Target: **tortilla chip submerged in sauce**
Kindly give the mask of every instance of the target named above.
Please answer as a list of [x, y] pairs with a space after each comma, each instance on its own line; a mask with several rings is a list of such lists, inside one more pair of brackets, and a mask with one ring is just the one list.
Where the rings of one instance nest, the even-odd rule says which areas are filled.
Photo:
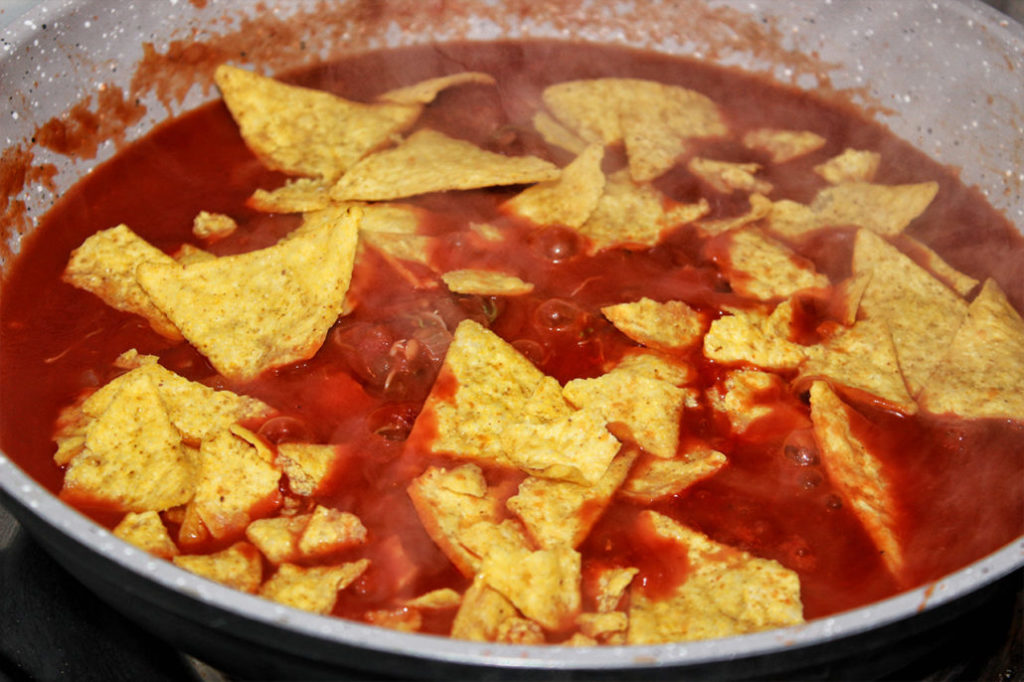
[[[4, 288], [2, 446], [35, 476], [123, 539], [201, 576], [300, 609], [406, 631], [515, 644], [622, 645], [705, 639], [789, 626], [875, 601], [949, 572], [1001, 546], [1024, 530], [1024, 407], [1021, 396], [1024, 343], [1020, 286], [992, 277], [1024, 262], [1024, 248], [1009, 224], [943, 169], [852, 112], [744, 75], [664, 56], [565, 43], [451, 44], [440, 62], [428, 46], [370, 53], [278, 80], [224, 65], [216, 78], [228, 108], [209, 105], [161, 127], [82, 181], [33, 234]], [[958, 239], [992, 243], [998, 269], [947, 247]], [[521, 74], [505, 66], [511, 53], [548, 68]], [[975, 220], [967, 228], [954, 218], [969, 209]], [[150, 182], [164, 166], [182, 171]]]

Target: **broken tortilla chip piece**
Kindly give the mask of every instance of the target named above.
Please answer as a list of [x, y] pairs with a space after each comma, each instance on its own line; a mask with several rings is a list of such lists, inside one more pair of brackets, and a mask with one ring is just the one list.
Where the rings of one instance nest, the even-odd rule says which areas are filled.
[[532, 121], [534, 127], [548, 145], [561, 148], [576, 155], [580, 154], [591, 144], [567, 128], [551, 115], [545, 111], [540, 111], [534, 114]]
[[739, 369], [726, 372], [723, 378], [706, 392], [713, 408], [727, 417], [734, 432], [741, 434], [746, 433], [757, 420], [772, 415], [774, 410], [771, 398], [784, 391], [785, 386], [781, 378], [776, 374], [753, 369]]
[[706, 327], [706, 317], [681, 301], [658, 302], [644, 297], [637, 301], [602, 307], [601, 312], [618, 329], [631, 339], [647, 347], [665, 351], [683, 351], [699, 343]]
[[709, 220], [705, 219], [696, 221], [696, 225], [702, 235], [711, 236], [737, 229], [747, 225], [761, 221], [771, 215], [776, 205], [769, 199], [761, 194], [755, 193], [750, 195], [748, 199], [750, 207], [748, 211], [737, 216]]
[[829, 183], [833, 185], [856, 182], [871, 182], [874, 178], [881, 160], [881, 155], [877, 152], [847, 148], [840, 154], [814, 167], [814, 171]]
[[496, 641], [500, 625], [509, 619], [518, 617], [518, 612], [513, 604], [498, 591], [490, 587], [482, 575], [477, 575], [463, 596], [461, 604], [454, 618], [450, 636], [456, 639], [475, 641]]
[[321, 484], [327, 479], [340, 455], [338, 445], [282, 442], [277, 445], [277, 460], [288, 479], [288, 487], [293, 493], [304, 496], [309, 496], [315, 493]]
[[129, 512], [112, 531], [115, 536], [157, 557], [168, 559], [179, 554], [179, 550], [172, 540], [158, 513], [154, 511], [146, 511], [141, 513]]
[[349, 200], [379, 201], [409, 197], [432, 192], [543, 182], [557, 179], [561, 172], [557, 166], [535, 156], [507, 156], [485, 150], [472, 144], [429, 129], [421, 129], [393, 148], [369, 155], [350, 169], [331, 190], [332, 199], [340, 201]]
[[351, 513], [317, 505], [298, 539], [297, 545], [300, 552], [305, 558], [320, 557], [364, 544], [367, 540], [368, 531], [357, 516]]
[[285, 184], [273, 190], [256, 189], [246, 202], [246, 206], [255, 210], [271, 213], [295, 213], [315, 211], [328, 207], [331, 202], [329, 191], [332, 184], [321, 179], [309, 178], [296, 178], [287, 180]]
[[884, 320], [888, 325], [896, 347], [899, 363], [911, 395], [915, 396], [941, 361], [967, 312], [967, 303], [954, 292], [878, 235], [863, 229], [858, 231], [854, 244], [853, 274], [870, 273], [870, 279], [860, 300], [860, 316], [870, 319]]
[[236, 67], [221, 65], [215, 70], [214, 79], [247, 145], [269, 168], [287, 173], [334, 181], [364, 156], [387, 143], [393, 136], [411, 126], [421, 112], [421, 105], [381, 103], [369, 104], [349, 101], [328, 92], [291, 85]]
[[881, 463], [853, 433], [851, 423], [853, 413], [825, 383], [819, 381], [812, 384], [810, 392], [811, 416], [822, 462], [829, 478], [858, 518], [881, 554], [881, 558], [890, 572], [899, 580], [903, 567], [903, 553], [896, 531], [895, 502], [890, 490], [890, 484]]
[[937, 253], [925, 244], [903, 233], [894, 243], [898, 248], [920, 264], [944, 283], [963, 297], [967, 297], [980, 284], [978, 280], [957, 270], [951, 266]]
[[722, 161], [700, 157], [694, 157], [687, 164], [687, 169], [712, 187], [715, 191], [725, 194], [730, 194], [736, 191], [741, 191], [750, 193], [767, 194], [772, 190], [773, 185], [754, 176], [761, 168], [760, 164], [754, 163], [743, 163]]
[[490, 270], [472, 269], [461, 269], [447, 272], [442, 275], [442, 279], [450, 291], [460, 294], [474, 294], [486, 296], [515, 296], [529, 293], [534, 290], [534, 285], [510, 274]]
[[743, 228], [725, 233], [708, 246], [708, 253], [722, 268], [734, 291], [742, 296], [763, 300], [788, 297], [800, 291], [829, 286], [829, 279], [824, 275], [816, 272], [813, 264], [780, 242], [753, 228]]
[[244, 592], [254, 593], [259, 589], [262, 578], [262, 562], [259, 552], [250, 544], [244, 541], [236, 543], [224, 550], [209, 554], [195, 555], [181, 555], [171, 558], [174, 564], [192, 573]]
[[261, 250], [190, 265], [142, 264], [138, 270], [139, 282], [154, 301], [182, 331], [183, 335], [226, 377], [249, 380], [265, 370], [311, 357], [321, 346], [328, 330], [342, 311], [354, 264], [360, 213], [354, 209], [332, 225], [297, 236]]
[[619, 496], [634, 502], [647, 503], [679, 493], [694, 484], [713, 475], [726, 464], [727, 458], [724, 454], [703, 444], [686, 445], [677, 456], [670, 459], [646, 456], [640, 459], [634, 467], [618, 492]]
[[580, 610], [581, 555], [571, 547], [561, 546], [553, 548], [530, 551], [526, 550], [510, 551], [503, 547], [488, 554], [480, 569], [480, 574], [488, 585], [510, 601], [525, 616], [549, 630], [558, 631], [570, 626]]
[[282, 564], [274, 575], [263, 584], [259, 591], [259, 595], [285, 605], [315, 613], [328, 614], [334, 607], [339, 591], [346, 588], [364, 572], [371, 562], [367, 558], [335, 566], [319, 566], [305, 567], [292, 564]]
[[224, 214], [202, 211], [193, 219], [193, 226], [192, 230], [194, 235], [202, 239], [215, 240], [223, 238], [234, 232], [239, 227], [234, 219]]
[[629, 626], [627, 639], [629, 644], [653, 644], [698, 640], [749, 633], [804, 623], [798, 575], [773, 560], [763, 559], [715, 542], [705, 536], [653, 511], [645, 511], [640, 514], [640, 532], [651, 534], [662, 542], [673, 542], [685, 553], [688, 569], [685, 580], [665, 598], [656, 598], [648, 594], [643, 580], [633, 580], [630, 591]]
[[989, 418], [1024, 421], [1024, 321], [994, 280], [989, 279], [968, 309], [966, 317], [950, 342], [948, 352], [924, 386], [920, 396], [921, 405], [930, 412], [941, 414], [950, 413], [970, 419]]
[[748, 131], [741, 140], [747, 148], [766, 152], [773, 163], [781, 164], [817, 150], [824, 146], [826, 142], [825, 138], [811, 131], [800, 131], [766, 128]]
[[377, 97], [377, 101], [390, 103], [411, 105], [418, 104], [430, 104], [443, 90], [465, 84], [473, 84], [494, 85], [496, 81], [490, 74], [479, 72], [471, 72], [467, 71], [428, 79], [410, 85], [385, 92]]
[[856, 225], [882, 235], [894, 235], [900, 233], [931, 204], [938, 190], [938, 182], [931, 181], [915, 184], [883, 185], [860, 182], [846, 183], [823, 189], [810, 204], [819, 225], [826, 226]]
[[577, 228], [583, 225], [596, 208], [605, 187], [605, 177], [601, 167], [604, 151], [603, 146], [591, 144], [563, 169], [558, 179], [540, 183], [528, 188], [503, 204], [502, 209], [530, 220], [539, 225], [561, 225]]
[[796, 368], [806, 359], [806, 347], [789, 340], [793, 317], [792, 299], [788, 299], [777, 306], [769, 316], [757, 311], [734, 310], [732, 315], [725, 315], [713, 321], [703, 340], [703, 350], [705, 357], [720, 363], [749, 363], [765, 369], [783, 370]]
[[834, 384], [866, 394], [888, 407], [907, 415], [917, 413], [917, 404], [908, 392], [899, 364], [896, 350], [889, 327], [884, 320], [861, 320], [848, 329], [842, 329], [828, 339], [825, 343], [807, 348], [808, 358], [800, 369], [797, 381], [802, 382], [811, 379], [825, 379]]
[[93, 234], [73, 251], [62, 276], [65, 281], [78, 288], [91, 292], [113, 308], [143, 316], [159, 334], [171, 339], [181, 339], [181, 333], [171, 320], [154, 304], [150, 297], [139, 285], [136, 278], [136, 269], [143, 263], [174, 265], [175, 260], [137, 235], [127, 226], [123, 224]]

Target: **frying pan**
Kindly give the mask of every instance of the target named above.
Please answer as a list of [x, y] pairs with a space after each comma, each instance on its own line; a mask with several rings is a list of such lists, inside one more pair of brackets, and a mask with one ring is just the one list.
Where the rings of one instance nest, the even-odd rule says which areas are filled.
[[[362, 49], [465, 39], [569, 38], [657, 50], [738, 66], [864, 108], [878, 121], [941, 162], [959, 168], [964, 183], [976, 186], [1024, 232], [1024, 28], [977, 1], [894, 2], [890, 0], [629, 2], [360, 2], [269, 1], [265, 4], [204, 0], [124, 3], [67, 0], [41, 3], [5, 30], [0, 41], [0, 92], [8, 103], [0, 129], [3, 224], [0, 268], [9, 268], [36, 220], [70, 184], [160, 121], [217, 96], [208, 79], [215, 63], [229, 57], [281, 71]], [[1024, 537], [935, 582], [870, 605], [791, 628], [715, 640], [664, 645], [586, 649], [485, 644], [403, 633], [298, 611], [209, 582], [135, 549], [67, 507], [0, 453], [0, 499], [48, 552], [90, 589], [127, 616], [179, 648], [241, 677], [339, 678], [345, 674], [446, 678], [461, 676], [550, 678], [773, 677], [855, 661], [865, 677], [895, 664], [879, 651], [895, 637], [907, 655], [1001, 579], [1024, 567]], [[94, 106], [105, 96], [137, 113], [106, 122], [90, 143], [56, 153], [32, 142], [33, 132], [50, 119]], [[51, 165], [57, 172], [45, 182], [32, 182], [31, 169]]]

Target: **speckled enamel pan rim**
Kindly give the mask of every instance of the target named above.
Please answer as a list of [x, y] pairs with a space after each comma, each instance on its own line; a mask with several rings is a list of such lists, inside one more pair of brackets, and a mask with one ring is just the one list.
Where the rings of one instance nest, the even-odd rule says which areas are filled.
[[[742, 636], [697, 642], [650, 646], [581, 648], [474, 643], [426, 635], [408, 634], [292, 609], [211, 582], [153, 557], [120, 540], [56, 498], [0, 453], [0, 485], [17, 503], [75, 543], [100, 554], [129, 571], [182, 596], [181, 614], [188, 614], [190, 598], [244, 619], [327, 643], [339, 643], [376, 652], [467, 665], [556, 670], [614, 669], [696, 665], [767, 655], [840, 640], [913, 617], [920, 612], [962, 598], [1024, 566], [1024, 536], [993, 553], [933, 583], [925, 585], [880, 602], [795, 627]], [[947, 0], [928, 4], [947, 7], [995, 27], [999, 19], [998, 13], [977, 1], [961, 2]], [[1000, 27], [999, 32], [1024, 49], [1024, 28], [1014, 25]], [[31, 28], [22, 25], [7, 29], [4, 35], [17, 43], [30, 41]], [[67, 6], [68, 2], [47, 3], [55, 8]]]
[[[124, 568], [163, 587], [245, 619], [331, 643], [340, 643], [386, 654], [396, 654], [456, 664], [531, 669], [594, 670], [696, 665], [766, 655], [834, 641], [888, 625], [967, 595], [995, 581], [1024, 564], [1024, 536], [945, 578], [879, 602], [799, 626], [722, 639], [664, 645], [581, 648], [553, 646], [527, 646], [459, 641], [443, 637], [403, 633], [290, 608], [222, 586], [153, 557], [119, 539], [49, 493], [4, 456], [0, 454], [0, 478], [6, 491], [19, 503], [74, 542], [84, 545]], [[182, 613], [187, 613], [188, 603], [182, 602]]]

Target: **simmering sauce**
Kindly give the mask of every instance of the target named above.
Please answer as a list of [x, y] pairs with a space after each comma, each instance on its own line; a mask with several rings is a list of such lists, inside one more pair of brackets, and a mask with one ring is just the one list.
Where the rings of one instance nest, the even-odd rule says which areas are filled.
[[[458, 464], [432, 456], [408, 434], [436, 377], [451, 330], [467, 317], [489, 326], [559, 382], [596, 375], [635, 345], [600, 315], [601, 306], [640, 299], [681, 300], [710, 315], [738, 300], [715, 264], [713, 247], [684, 225], [648, 251], [610, 250], [587, 256], [581, 237], [568, 228], [538, 228], [497, 208], [521, 187], [425, 195], [407, 200], [432, 212], [419, 230], [438, 239], [432, 258], [439, 270], [504, 266], [536, 285], [532, 293], [514, 297], [460, 296], [439, 288], [422, 291], [369, 250], [353, 272], [354, 312], [339, 319], [316, 356], [244, 383], [225, 380], [187, 342], [171, 343], [137, 317], [119, 312], [60, 279], [70, 253], [94, 232], [122, 223], [168, 254], [194, 239], [191, 220], [201, 210], [231, 215], [240, 227], [232, 236], [204, 247], [221, 256], [270, 246], [298, 225], [298, 217], [258, 213], [244, 204], [255, 189], [279, 187], [286, 177], [267, 169], [248, 151], [224, 105], [216, 101], [158, 127], [79, 182], [41, 222], [4, 281], [0, 322], [0, 448], [54, 493], [61, 489], [62, 472], [54, 462], [53, 425], [60, 409], [115, 376], [112, 360], [129, 348], [158, 356], [163, 366], [190, 379], [260, 398], [283, 415], [251, 426], [272, 443], [288, 440], [340, 444], [343, 453], [324, 490], [295, 504], [331, 506], [357, 514], [369, 531], [370, 543], [333, 559], [371, 558], [370, 570], [341, 594], [334, 613], [352, 619], [442, 586], [463, 590], [467, 583], [422, 528], [405, 488], [431, 464]], [[799, 575], [805, 618], [821, 617], [889, 596], [972, 562], [1024, 532], [1024, 428], [1017, 422], [900, 415], [859, 403], [854, 432], [880, 458], [895, 489], [908, 581], [900, 585], [888, 574], [874, 544], [830, 483], [812, 444], [806, 394], [782, 391], [764, 398], [779, 409], [740, 438], [710, 406], [685, 410], [682, 438], [698, 438], [729, 456], [721, 472], [651, 507], [731, 547], [776, 560]], [[828, 140], [824, 148], [784, 165], [764, 164], [773, 198], [809, 202], [823, 185], [809, 169], [850, 147], [881, 151], [878, 184], [938, 181], [938, 198], [907, 230], [958, 269], [979, 279], [994, 276], [1019, 311], [1024, 305], [1024, 244], [1011, 225], [952, 173], [849, 109], [745, 75], [671, 57], [620, 49], [549, 42], [411, 47], [360, 55], [292, 75], [290, 81], [362, 101], [399, 86], [462, 69], [489, 72], [497, 87], [460, 87], [442, 93], [417, 123], [505, 154], [534, 154], [564, 165], [569, 154], [545, 144], [529, 123], [545, 86], [563, 80], [609, 76], [647, 78], [698, 90], [718, 102], [734, 132], [770, 126], [814, 131]], [[687, 558], [643, 528], [636, 503], [614, 500], [580, 548], [586, 566], [636, 566], [641, 588], [653, 597], [670, 592], [688, 573]], [[746, 199], [713, 192], [680, 165], [656, 181], [667, 197], [684, 202], [708, 198], [713, 220], [747, 211]], [[834, 283], [849, 275], [853, 230], [824, 231], [803, 253]], [[737, 141], [700, 142], [699, 154], [722, 160], [765, 162]], [[806, 299], [800, 307], [801, 342], [812, 343], [818, 324], [829, 319], [828, 302]], [[686, 359], [698, 370], [697, 389], [709, 389], [725, 371], [696, 349]], [[498, 247], [468, 237], [470, 223], [491, 223], [509, 235]], [[121, 514], [79, 498], [75, 506], [111, 527]], [[488, 482], [513, 494], [520, 479], [508, 472], [487, 471]], [[407, 339], [416, 339], [421, 352], [397, 357], [388, 350]], [[424, 631], [448, 632], [449, 616], [425, 617]], [[622, 151], [609, 150], [606, 172], [625, 166]], [[238, 537], [207, 543], [205, 551], [222, 549]]]

